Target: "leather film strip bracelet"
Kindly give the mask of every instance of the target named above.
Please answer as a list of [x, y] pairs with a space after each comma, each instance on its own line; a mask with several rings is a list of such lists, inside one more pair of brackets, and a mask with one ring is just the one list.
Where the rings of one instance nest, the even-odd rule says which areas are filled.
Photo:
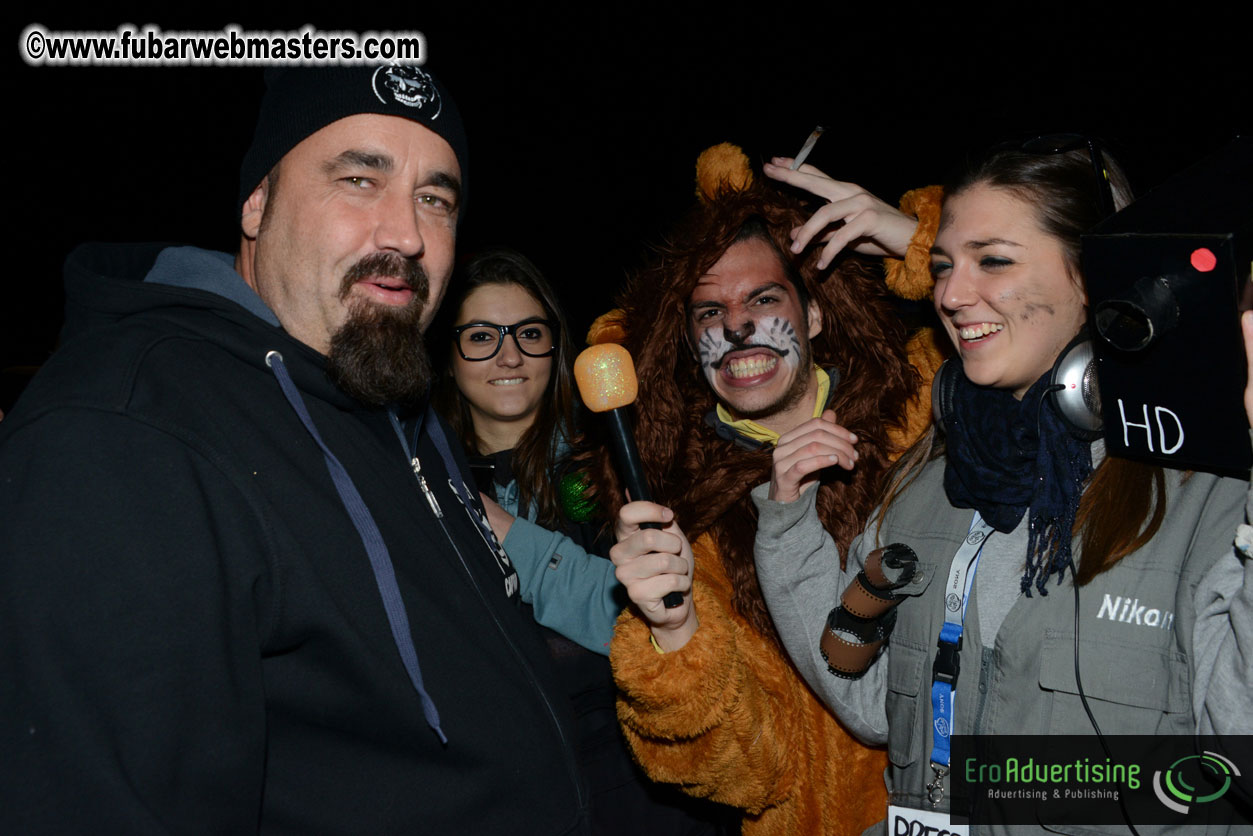
[[917, 572], [917, 556], [908, 546], [896, 543], [875, 550], [868, 555], [865, 567], [843, 593], [840, 605], [831, 611], [820, 640], [820, 652], [832, 674], [841, 678], [858, 679], [863, 675], [890, 635], [896, 619], [895, 608], [905, 596], [896, 594], [895, 590], [909, 583]]

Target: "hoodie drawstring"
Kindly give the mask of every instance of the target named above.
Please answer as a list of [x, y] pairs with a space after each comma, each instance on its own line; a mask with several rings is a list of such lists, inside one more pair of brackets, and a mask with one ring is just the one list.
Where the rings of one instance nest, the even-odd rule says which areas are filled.
[[412, 683], [420, 698], [426, 722], [444, 744], [449, 743], [441, 728], [438, 711], [432, 699], [425, 689], [406, 611], [397, 583], [393, 564], [381, 533], [368, 508], [346, 470], [324, 442], [312, 420], [300, 394], [285, 367], [282, 356], [278, 351], [269, 351], [265, 358], [289, 404], [322, 452], [333, 483], [357, 531], [368, 556], [396, 646]]

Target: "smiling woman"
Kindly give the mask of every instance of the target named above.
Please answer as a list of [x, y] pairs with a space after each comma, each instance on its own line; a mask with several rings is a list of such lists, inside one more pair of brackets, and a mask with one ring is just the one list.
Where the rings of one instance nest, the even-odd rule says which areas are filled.
[[455, 296], [442, 306], [453, 320], [438, 327], [436, 339], [443, 339], [448, 361], [435, 397], [472, 458], [506, 455], [517, 493], [515, 512], [553, 526], [560, 522], [560, 513], [552, 471], [574, 437], [574, 403], [571, 363], [572, 350], [563, 315], [551, 287], [536, 267], [519, 252], [495, 249], [476, 256], [468, 264]]
[[520, 284], [477, 287], [465, 296], [456, 319], [464, 323], [454, 329], [458, 351], [452, 358], [453, 376], [470, 412], [480, 453], [487, 454], [514, 448], [521, 437], [533, 423], [552, 379], [553, 354], [556, 350], [554, 321], [547, 319], [541, 303]]
[[[772, 488], [753, 491], [761, 514], [755, 556], [764, 594], [789, 654], [830, 707], [861, 737], [888, 741], [890, 789], [896, 805], [943, 812], [949, 808], [948, 735], [1253, 733], [1248, 695], [1253, 675], [1246, 647], [1253, 631], [1253, 573], [1232, 545], [1248, 497], [1248, 482], [1200, 473], [1185, 474], [1106, 456], [1102, 442], [1069, 422], [1054, 399], [1053, 370], [1088, 318], [1079, 255], [1081, 235], [1131, 198], [1118, 166], [1091, 139], [1045, 137], [984, 153], [946, 187], [938, 234], [932, 241], [906, 243], [898, 233], [901, 215], [873, 204], [884, 221], [859, 230], [901, 258], [918, 247], [930, 251], [935, 310], [959, 356], [937, 375], [936, 426], [903, 457], [887, 481], [877, 517], [847, 550], [847, 570], [814, 511], [812, 496], [779, 461], [798, 454], [820, 467], [823, 445], [807, 453], [785, 434], [776, 449]], [[805, 166], [795, 177], [776, 166], [777, 175], [831, 199], [804, 229], [806, 241], [832, 220], [853, 219], [829, 177]], [[1143, 620], [1113, 612], [1115, 600], [1134, 601], [1171, 618]], [[959, 652], [968, 671], [958, 676]]]
[[1052, 365], [1064, 346], [1078, 333], [1085, 319], [1085, 295], [1078, 276], [1069, 271], [1062, 243], [1039, 227], [1033, 208], [1015, 194], [981, 183], [949, 198], [939, 233], [932, 249], [932, 271], [936, 281], [934, 296], [941, 320], [962, 361], [963, 370], [971, 383], [1010, 390], [1018, 400]]
[[615, 693], [607, 656], [614, 623], [626, 601], [605, 554], [609, 544], [600, 542], [582, 497], [582, 480], [565, 461], [576, 431], [571, 364], [572, 350], [562, 311], [547, 280], [527, 258], [515, 251], [494, 249], [470, 260], [455, 297], [444, 306], [453, 320], [434, 329], [449, 356], [436, 392], [436, 403], [463, 442], [493, 529], [519, 574], [522, 597], [545, 632], [554, 663], [572, 699], [587, 783], [592, 791], [592, 817], [598, 834], [715, 834], [721, 832], [717, 814], [674, 790], [650, 784], [627, 754], [614, 707]]

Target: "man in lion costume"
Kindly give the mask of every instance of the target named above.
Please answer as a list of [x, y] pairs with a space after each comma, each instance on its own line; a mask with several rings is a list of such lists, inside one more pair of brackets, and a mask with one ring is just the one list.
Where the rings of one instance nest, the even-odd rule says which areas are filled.
[[[848, 451], [818, 475], [820, 517], [842, 550], [865, 525], [888, 467], [926, 422], [928, 402], [919, 397], [923, 378], [907, 356], [906, 331], [870, 264], [847, 255], [821, 271], [816, 250], [791, 255], [789, 233], [808, 217], [799, 201], [754, 178], [740, 149], [718, 145], [698, 161], [699, 202], [647, 268], [628, 282], [617, 310], [598, 320], [588, 341], [621, 341], [634, 356], [639, 383], [635, 431], [646, 473], [658, 502], [626, 504], [606, 453], [592, 468], [602, 499], [617, 515], [618, 542], [611, 554], [634, 604], [620, 618], [611, 650], [623, 727], [634, 754], [652, 778], [743, 810], [743, 834], [855, 834], [884, 817], [884, 753], [852, 738], [806, 687], [780, 646], [756, 578], [752, 550], [757, 519], [749, 490], [770, 479], [773, 444], [809, 420], [832, 420], [847, 431]], [[672, 591], [684, 592], [681, 606], [667, 608], [662, 599]], [[639, 528], [648, 521], [666, 526], [660, 531]]]

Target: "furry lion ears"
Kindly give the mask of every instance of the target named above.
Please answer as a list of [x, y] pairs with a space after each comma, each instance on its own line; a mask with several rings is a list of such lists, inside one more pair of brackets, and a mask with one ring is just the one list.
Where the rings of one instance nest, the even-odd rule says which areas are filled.
[[[909, 192], [902, 198], [900, 206], [905, 213], [918, 218], [919, 224], [904, 260], [885, 258], [885, 283], [889, 291], [902, 298], [920, 300], [930, 297], [933, 283], [930, 272], [930, 247], [938, 230], [943, 193], [939, 186], [930, 186]], [[696, 196], [702, 205], [708, 205], [727, 193], [748, 191], [754, 187], [755, 181], [750, 161], [739, 146], [725, 142], [705, 149], [696, 160]], [[626, 339], [624, 313], [616, 308], [596, 319], [588, 334], [587, 341], [590, 346], [607, 341], [621, 343]]]
[[740, 147], [731, 143], [720, 143], [704, 150], [699, 156], [696, 163], [696, 197], [705, 205], [716, 199], [719, 194], [729, 191], [746, 191], [753, 185], [754, 179], [750, 162]]
[[[900, 207], [903, 212], [918, 218], [919, 226], [904, 260], [886, 259], [885, 285], [894, 294], [904, 299], [919, 300], [930, 298], [933, 284], [930, 272], [930, 248], [938, 229], [943, 192], [939, 186], [929, 186], [908, 192], [901, 200]], [[696, 165], [696, 195], [702, 204], [708, 205], [720, 195], [735, 191], [746, 191], [754, 186], [754, 177], [749, 159], [740, 147], [731, 143], [722, 143], [708, 148], [699, 155]]]
[[[696, 163], [696, 195], [702, 204], [710, 204], [718, 195], [733, 191], [743, 191], [752, 187], [754, 180], [750, 162], [740, 147], [731, 143], [722, 143], [706, 149], [699, 156]], [[625, 315], [621, 309], [616, 308], [603, 314], [594, 321], [587, 335], [586, 342], [590, 345], [612, 342], [621, 344], [626, 340]]]

